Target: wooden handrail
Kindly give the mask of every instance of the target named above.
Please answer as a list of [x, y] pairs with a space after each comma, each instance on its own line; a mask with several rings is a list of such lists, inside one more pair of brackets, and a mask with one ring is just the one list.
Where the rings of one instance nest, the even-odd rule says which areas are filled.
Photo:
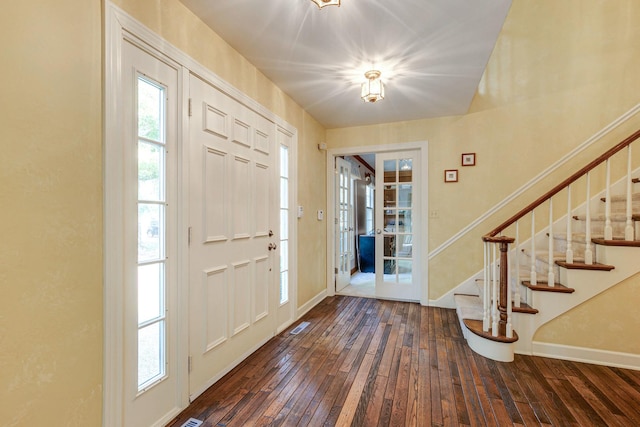
[[570, 184], [574, 182], [603, 162], [633, 142], [640, 137], [640, 129], [613, 147], [572, 175], [534, 201], [497, 227], [489, 233], [482, 237], [484, 241], [489, 241], [501, 232], [552, 197], [564, 189]]

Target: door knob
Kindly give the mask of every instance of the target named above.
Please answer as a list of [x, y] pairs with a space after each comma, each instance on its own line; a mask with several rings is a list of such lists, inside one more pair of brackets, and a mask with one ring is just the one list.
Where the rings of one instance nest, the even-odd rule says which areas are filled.
[[377, 229], [376, 232], [377, 234], [381, 234], [381, 229]]
[[268, 245], [268, 249], [269, 251], [277, 249], [277, 245], [275, 243], [271, 243]]

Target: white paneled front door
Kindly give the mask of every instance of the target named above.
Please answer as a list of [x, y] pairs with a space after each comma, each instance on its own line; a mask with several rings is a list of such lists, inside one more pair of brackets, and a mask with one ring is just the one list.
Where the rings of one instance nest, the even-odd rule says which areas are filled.
[[190, 366], [190, 394], [193, 399], [246, 356], [274, 335], [276, 331], [280, 268], [280, 217], [278, 195], [280, 175], [278, 168], [279, 148], [275, 124], [261, 116], [196, 76], [190, 76], [191, 115], [190, 119], [189, 202], [190, 248], [189, 252]]

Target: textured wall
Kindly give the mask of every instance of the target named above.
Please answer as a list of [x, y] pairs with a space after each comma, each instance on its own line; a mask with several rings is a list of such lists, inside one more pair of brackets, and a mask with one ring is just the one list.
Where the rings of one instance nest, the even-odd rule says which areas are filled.
[[0, 84], [0, 251], [0, 423], [5, 426], [49, 425], [96, 426], [101, 424], [102, 391], [102, 156], [101, 133], [101, 1], [72, 0], [48, 1], [35, 0], [28, 2], [4, 2], [0, 15], [0, 56], [3, 63]]

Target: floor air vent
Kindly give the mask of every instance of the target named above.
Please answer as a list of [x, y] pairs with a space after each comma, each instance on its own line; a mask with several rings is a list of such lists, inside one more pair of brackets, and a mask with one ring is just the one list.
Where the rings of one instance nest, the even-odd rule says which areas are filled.
[[290, 332], [291, 334], [296, 335], [298, 334], [307, 327], [310, 323], [311, 322], [303, 322], [300, 324]]
[[184, 423], [181, 427], [198, 427], [202, 425], [203, 423], [203, 421], [198, 420], [194, 418], [190, 418], [189, 420]]

